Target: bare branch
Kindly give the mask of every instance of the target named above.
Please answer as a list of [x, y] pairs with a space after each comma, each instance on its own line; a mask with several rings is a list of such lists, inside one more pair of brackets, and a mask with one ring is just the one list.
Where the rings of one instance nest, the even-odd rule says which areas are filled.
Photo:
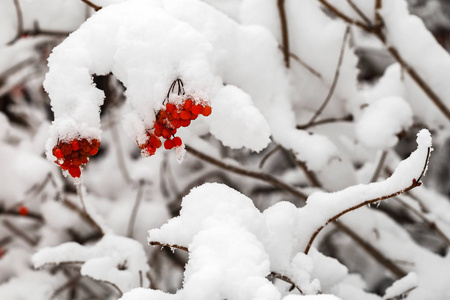
[[172, 248], [178, 249], [187, 252], [189, 252], [187, 247], [183, 246], [175, 245], [163, 244], [159, 242], [154, 241], [150, 241], [149, 244], [153, 246], [158, 246]]
[[299, 292], [301, 295], [305, 295], [303, 291], [288, 277], [284, 275], [280, 274], [276, 272], [272, 272], [266, 277], [270, 277], [279, 279], [284, 281], [290, 284], [296, 288]]
[[353, 116], [349, 115], [348, 116], [341, 118], [330, 118], [324, 119], [314, 122], [310, 124], [298, 125], [295, 127], [298, 129], [304, 130], [312, 127], [327, 124], [332, 123], [345, 122], [349, 122], [353, 121]]
[[450, 246], [450, 239], [435, 222], [429, 219], [421, 212], [405, 201], [398, 197], [393, 198], [403, 206], [409, 210], [422, 220], [431, 230], [435, 231], [437, 235], [439, 235], [446, 244]]
[[142, 180], [140, 180], [138, 188], [135, 203], [132, 210], [129, 220], [127, 233], [127, 237], [132, 237], [133, 235], [136, 218], [139, 207], [141, 202], [142, 202], [144, 186], [145, 186], [145, 182]]
[[96, 5], [90, 1], [88, 0], [80, 0], [83, 2], [94, 9], [95, 11], [99, 11], [102, 7]]
[[28, 236], [24, 231], [13, 224], [7, 220], [3, 220], [3, 222], [4, 226], [16, 236], [20, 237], [23, 240], [28, 244], [31, 246], [35, 246], [37, 245], [37, 241], [34, 239]]
[[206, 154], [194, 149], [186, 144], [186, 150], [190, 153], [207, 162], [234, 173], [264, 181], [274, 186], [286, 191], [303, 200], [307, 200], [307, 195], [300, 191], [296, 188], [284, 182], [269, 174], [261, 172], [253, 171], [235, 166], [227, 164], [218, 159], [212, 157]]
[[282, 149], [283, 148], [279, 145], [277, 145], [264, 156], [260, 162], [259, 167], [260, 169], [263, 168], [263, 167], [265, 163], [268, 159], [269, 158], [278, 151]]
[[382, 169], [387, 156], [387, 151], [383, 151], [381, 156], [378, 162], [378, 164], [374, 173], [371, 178], [370, 182], [376, 182], [376, 181], [378, 178]]
[[277, 3], [278, 10], [280, 18], [281, 31], [282, 39], [282, 49], [286, 68], [290, 68], [289, 42], [289, 38], [287, 20], [285, 6], [285, 0], [278, 0]]
[[334, 93], [340, 75], [340, 71], [343, 60], [345, 50], [350, 31], [350, 26], [347, 26], [346, 30], [345, 30], [341, 48], [337, 65], [333, 80], [329, 91], [324, 101], [320, 107], [315, 113], [314, 115], [308, 123], [307, 125], [314, 123], [314, 121], [318, 118], [325, 108], [329, 102]]
[[371, 26], [371, 22], [360, 9], [356, 6], [352, 0], [346, 0], [347, 2], [351, 7], [361, 18], [367, 25], [367, 26]]

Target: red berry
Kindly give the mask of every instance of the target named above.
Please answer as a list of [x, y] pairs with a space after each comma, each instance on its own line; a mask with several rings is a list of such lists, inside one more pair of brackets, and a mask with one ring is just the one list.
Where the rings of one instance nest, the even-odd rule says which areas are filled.
[[173, 141], [176, 147], [178, 147], [182, 145], [182, 141], [180, 137], [175, 137], [174, 136]]
[[186, 127], [189, 126], [191, 121], [189, 120], [180, 120], [180, 124], [182, 127]]
[[175, 119], [170, 122], [172, 126], [176, 127], [174, 128], [178, 128], [182, 125], [180, 125], [180, 120], [176, 119], [175, 121]]
[[63, 156], [70, 155], [72, 153], [72, 149], [71, 145], [67, 144], [63, 144], [62, 149], [61, 147], [62, 153], [65, 155]]
[[169, 139], [171, 135], [171, 131], [167, 128], [164, 128], [162, 131], [162, 137], [166, 139]]
[[92, 156], [97, 154], [98, 152], [98, 148], [92, 148], [91, 150], [90, 148], [89, 155], [91, 155]]
[[150, 145], [151, 145], [156, 148], [157, 148], [161, 147], [162, 143], [160, 139], [154, 135], [152, 135], [154, 134], [150, 135]]
[[210, 106], [204, 106], [202, 109], [202, 115], [207, 116], [209, 116], [211, 114], [212, 110]]
[[74, 158], [72, 161], [72, 165], [76, 167], [79, 167], [82, 163], [81, 159], [79, 158]]
[[187, 99], [189, 100], [186, 100], [183, 107], [185, 108], [183, 109], [190, 110], [193, 104], [192, 100], [191, 99]]
[[80, 177], [81, 173], [80, 167], [72, 166], [71, 165], [68, 169], [69, 174], [73, 177], [76, 178]]
[[173, 140], [167, 139], [164, 143], [164, 148], [168, 150], [169, 150], [175, 147], [175, 144]]
[[193, 114], [197, 115], [200, 114], [202, 111], [202, 106], [197, 104], [198, 105], [193, 105], [191, 108], [192, 115]]
[[77, 151], [79, 149], [79, 145], [78, 140], [73, 140], [71, 143], [72, 149], [73, 151]]
[[63, 154], [61, 149], [57, 148], [54, 152], [55, 157], [58, 159], [62, 159], [64, 156], [64, 154]]
[[18, 213], [23, 216], [29, 215], [28, 214], [29, 212], [27, 207], [23, 205], [20, 205], [18, 208]]
[[171, 114], [174, 119], [180, 119], [180, 114], [177, 110], [173, 110]]
[[61, 169], [65, 170], [69, 169], [69, 168], [72, 164], [70, 160], [66, 160], [60, 165]]
[[187, 110], [182, 110], [180, 114], [181, 119], [185, 120], [189, 120], [191, 117], [191, 113]]
[[176, 108], [176, 106], [175, 105], [171, 103], [167, 103], [166, 106], [166, 110], [170, 113], [172, 113]]
[[197, 119], [198, 115], [195, 114], [191, 114], [190, 120], [194, 120]]

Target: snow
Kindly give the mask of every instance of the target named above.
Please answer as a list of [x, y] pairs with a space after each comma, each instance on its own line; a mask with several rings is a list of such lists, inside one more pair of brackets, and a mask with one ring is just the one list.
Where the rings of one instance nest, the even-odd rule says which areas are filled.
[[416, 273], [412, 272], [410, 273], [409, 273], [404, 277], [394, 282], [393, 285], [386, 289], [386, 291], [383, 297], [383, 299], [387, 299], [396, 297], [410, 291], [412, 289], [417, 287], [418, 283], [418, 278]]
[[19, 277], [14, 278], [5, 283], [0, 286], [0, 294], [3, 299], [45, 300], [51, 298], [54, 292], [60, 285], [64, 283], [64, 278], [58, 274], [51, 274], [40, 271], [37, 272], [29, 271], [28, 272]]
[[147, 264], [147, 259], [140, 243], [134, 240], [118, 236], [111, 234], [107, 234], [96, 244], [90, 247], [85, 246], [72, 242], [65, 243], [55, 247], [42, 249], [32, 256], [32, 260], [35, 268], [40, 268], [48, 264], [75, 263], [82, 263], [81, 275], [90, 277], [96, 280], [110, 282], [118, 286], [121, 291], [125, 292], [139, 286], [140, 278], [139, 273], [142, 273], [143, 283], [146, 287], [149, 281], [145, 275], [149, 268]]
[[397, 135], [403, 131], [405, 131], [413, 124], [413, 113], [408, 103], [403, 99], [399, 97], [384, 97], [370, 104], [364, 108], [362, 114], [356, 124], [356, 134], [359, 140], [367, 147], [377, 149], [386, 150], [396, 145], [399, 139]]
[[[421, 77], [439, 97], [447, 108], [450, 107], [449, 94], [450, 96], [450, 87], [447, 83], [446, 78], [450, 77], [450, 57], [446, 51], [437, 43], [432, 35], [425, 27], [422, 21], [417, 17], [409, 14], [406, 1], [387, 1], [380, 12], [386, 27], [386, 36], [388, 46], [395, 48], [404, 59]], [[425, 94], [417, 88], [417, 84], [413, 83], [411, 79], [407, 79], [406, 84], [411, 92], [409, 100], [415, 114], [426, 121], [431, 121], [447, 127], [448, 122], [434, 104], [433, 105]]]

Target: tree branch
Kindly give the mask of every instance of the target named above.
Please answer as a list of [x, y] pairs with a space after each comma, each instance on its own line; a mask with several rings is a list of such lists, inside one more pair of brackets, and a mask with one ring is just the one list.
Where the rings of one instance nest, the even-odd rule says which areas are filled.
[[96, 11], [98, 11], [103, 8], [101, 7], [96, 5], [90, 1], [88, 0], [80, 0], [83, 2], [88, 5], [88, 6], [93, 8]]
[[[347, 16], [325, 0], [318, 0], [320, 3], [334, 14], [345, 22], [349, 24], [355, 25], [372, 34], [378, 38], [385, 46], [388, 51], [394, 58], [410, 76], [413, 80], [419, 87], [437, 107], [448, 120], [450, 120], [450, 109], [446, 106], [442, 100], [417, 72], [405, 61], [398, 51], [398, 50], [388, 44], [385, 36], [381, 29], [381, 26], [383, 22], [381, 15], [378, 14], [378, 19], [377, 21], [379, 26], [373, 26], [373, 24], [369, 24], [367, 25], [358, 21], [356, 21]], [[377, 0], [380, 2], [376, 3], [377, 9], [381, 8], [381, 1]]]
[[341, 66], [342, 64], [345, 51], [345, 47], [347, 43], [348, 38], [350, 31], [350, 26], [347, 26], [346, 30], [345, 30], [341, 48], [337, 65], [332, 83], [329, 91], [325, 99], [320, 107], [315, 113], [313, 117], [311, 119], [306, 126], [307, 126], [314, 123], [314, 122], [320, 115], [328, 104], [330, 100], [333, 95], [339, 79]]
[[368, 200], [347, 209], [334, 216], [327, 221], [324, 225], [316, 229], [316, 230], [311, 237], [306, 248], [305, 249], [304, 253], [307, 254], [311, 247], [313, 242], [317, 236], [325, 226], [332, 222], [336, 220], [340, 217], [351, 211], [355, 210], [363, 206], [373, 203], [391, 198], [401, 194], [421, 185], [421, 179], [425, 173], [431, 151], [431, 148], [428, 148], [427, 154], [424, 166], [420, 175], [417, 179], [413, 180], [412, 184], [405, 188], [394, 193], [373, 199]]
[[308, 196], [294, 187], [284, 182], [269, 174], [261, 172], [253, 171], [235, 166], [227, 164], [219, 160], [199, 151], [194, 149], [187, 145], [185, 145], [187, 152], [194, 155], [203, 160], [207, 162], [234, 173], [264, 181], [272, 185], [288, 192], [305, 201]]
[[289, 38], [287, 20], [285, 6], [285, 0], [278, 0], [277, 3], [278, 10], [280, 19], [281, 30], [282, 42], [282, 49], [286, 68], [290, 68], [290, 59], [289, 42]]
[[139, 183], [138, 189], [135, 202], [129, 219], [127, 233], [127, 237], [132, 237], [133, 235], [135, 224], [137, 214], [140, 204], [142, 201], [143, 196], [143, 192], [145, 184], [143, 180], [142, 179]]

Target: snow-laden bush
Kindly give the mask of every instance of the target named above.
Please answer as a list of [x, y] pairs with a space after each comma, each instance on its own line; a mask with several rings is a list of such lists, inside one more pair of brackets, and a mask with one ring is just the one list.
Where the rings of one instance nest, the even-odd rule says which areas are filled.
[[[167, 0], [26, 1], [14, 0], [1, 3], [0, 94], [4, 103], [0, 117], [0, 222], [0, 299], [141, 299], [207, 300], [382, 299], [448, 299], [449, 289], [450, 202], [439, 190], [445, 190], [439, 170], [446, 170], [450, 112], [450, 86], [445, 83], [450, 74], [450, 58], [417, 17], [409, 14], [406, 1], [354, 0], [235, 0], [231, 1]], [[357, 76], [370, 53], [387, 58], [383, 76], [368, 81]], [[431, 162], [431, 177], [422, 185], [432, 151], [431, 130], [438, 159]]]

